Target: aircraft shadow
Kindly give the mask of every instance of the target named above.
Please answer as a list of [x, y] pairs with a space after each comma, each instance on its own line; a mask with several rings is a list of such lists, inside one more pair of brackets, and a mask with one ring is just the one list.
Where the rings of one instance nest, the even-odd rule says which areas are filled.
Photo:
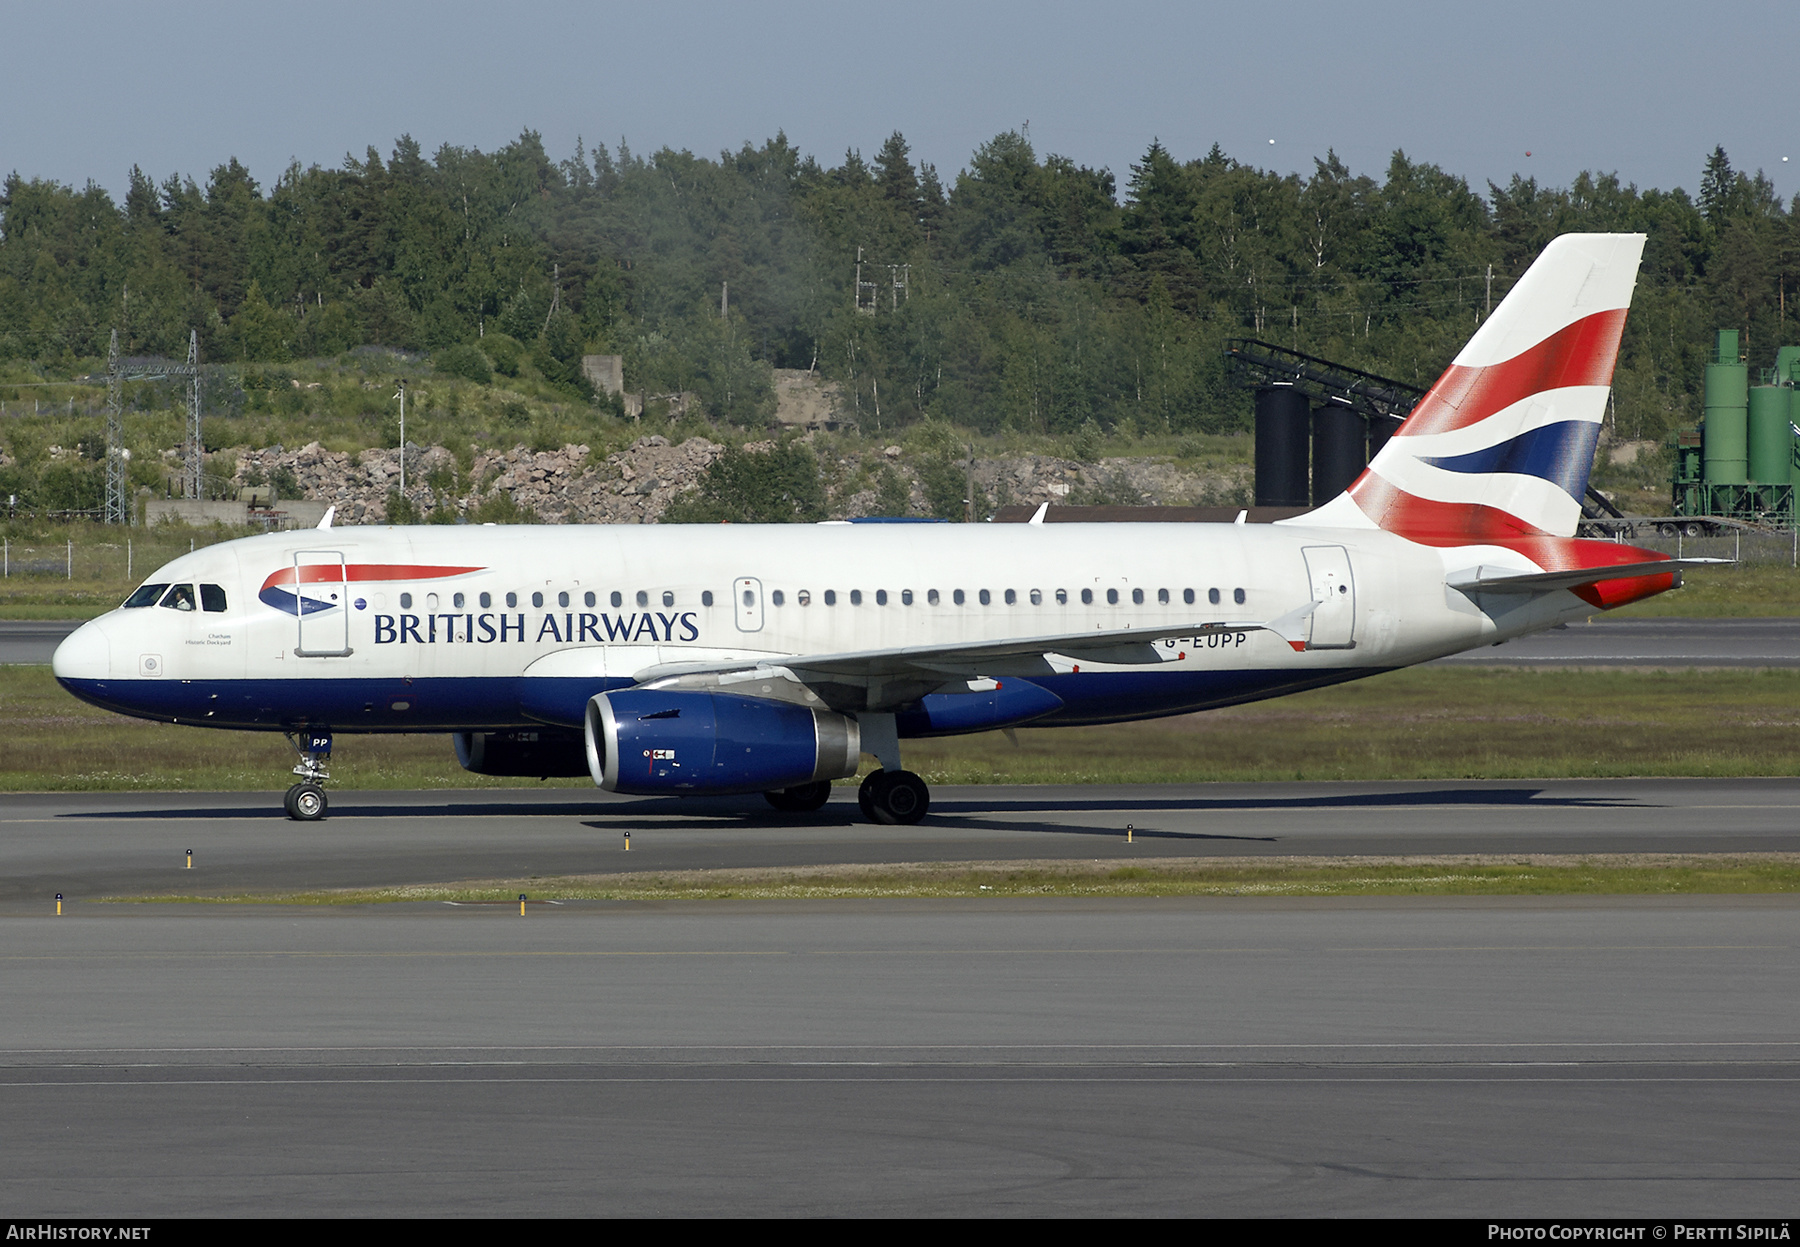
[[[1116, 816], [1162, 812], [1189, 813], [1453, 806], [1482, 807], [1524, 806], [1587, 809], [1636, 808], [1644, 803], [1628, 797], [1555, 796], [1536, 786], [1454, 788], [1437, 790], [1255, 797], [1158, 797], [1154, 793], [1054, 799], [1007, 795], [1007, 789], [996, 787], [991, 798], [934, 800], [929, 820], [934, 825], [1017, 827], [1013, 824], [982, 819], [978, 815], [1109, 813]], [[433, 816], [449, 818], [556, 817], [596, 820], [586, 825], [624, 830], [635, 820], [657, 827], [724, 820], [759, 826], [826, 826], [843, 824], [853, 804], [841, 798], [817, 813], [784, 813], [765, 808], [755, 798], [735, 797], [651, 798], [627, 801], [488, 802], [415, 800], [378, 804], [339, 799], [330, 807], [332, 816], [364, 818]], [[57, 817], [102, 820], [181, 820], [287, 819], [277, 802], [256, 805], [71, 812]], [[1093, 834], [1091, 829], [1066, 828], [1076, 834]]]

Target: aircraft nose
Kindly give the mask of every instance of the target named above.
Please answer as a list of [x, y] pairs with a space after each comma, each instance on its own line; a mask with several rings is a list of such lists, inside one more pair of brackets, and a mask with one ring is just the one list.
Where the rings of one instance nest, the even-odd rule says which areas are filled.
[[74, 631], [55, 650], [52, 660], [53, 673], [60, 680], [105, 680], [111, 678], [110, 644], [107, 634], [97, 621], [90, 621]]

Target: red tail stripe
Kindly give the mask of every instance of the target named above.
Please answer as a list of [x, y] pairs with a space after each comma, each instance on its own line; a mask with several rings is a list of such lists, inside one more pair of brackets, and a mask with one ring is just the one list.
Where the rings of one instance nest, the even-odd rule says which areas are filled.
[[1467, 427], [1533, 394], [1568, 386], [1610, 385], [1627, 311], [1622, 308], [1595, 313], [1568, 326], [1511, 359], [1485, 367], [1450, 366], [1401, 427], [1395, 436], [1434, 434]]
[[1353, 484], [1348, 491], [1366, 515], [1381, 528], [1421, 544], [1444, 547], [1499, 542], [1542, 534], [1540, 530], [1504, 510], [1480, 504], [1442, 502], [1421, 498], [1402, 490], [1369, 468]]
[[[303, 565], [298, 568], [298, 582], [304, 584], [368, 581], [397, 581], [444, 578], [484, 570], [480, 567], [385, 564], [346, 564], [320, 563]], [[296, 569], [288, 566], [273, 573], [264, 581], [262, 588], [296, 585]]]
[[[1359, 506], [1384, 529], [1419, 544], [1436, 547], [1455, 547], [1475, 544], [1496, 545], [1520, 553], [1545, 571], [1585, 570], [1665, 559], [1667, 555], [1614, 542], [1563, 537], [1537, 532], [1507, 512], [1481, 505], [1441, 503], [1412, 496], [1369, 470], [1350, 489]], [[1597, 581], [1570, 591], [1597, 608], [1608, 610], [1671, 589], [1676, 581], [1673, 572]]]

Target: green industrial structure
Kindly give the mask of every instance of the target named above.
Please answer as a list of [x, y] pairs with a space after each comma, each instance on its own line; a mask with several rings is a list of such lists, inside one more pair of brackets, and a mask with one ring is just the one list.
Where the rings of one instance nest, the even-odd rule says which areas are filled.
[[1740, 359], [1738, 331], [1720, 330], [1714, 359], [1706, 365], [1704, 379], [1704, 415], [1700, 429], [1676, 435], [1672, 512], [1677, 517], [1711, 518], [1785, 529], [1795, 526], [1795, 494], [1800, 474], [1800, 346], [1780, 347], [1774, 368], [1759, 370], [1758, 384], [1751, 385], [1748, 366]]

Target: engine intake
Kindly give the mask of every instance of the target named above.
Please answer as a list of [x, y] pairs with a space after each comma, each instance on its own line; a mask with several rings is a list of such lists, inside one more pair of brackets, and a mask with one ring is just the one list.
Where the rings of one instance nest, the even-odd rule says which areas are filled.
[[860, 730], [854, 718], [789, 702], [702, 691], [666, 691], [631, 689], [596, 695], [588, 704], [585, 723], [587, 769], [597, 784], [608, 791], [640, 795], [763, 792], [854, 775], [860, 762]]

